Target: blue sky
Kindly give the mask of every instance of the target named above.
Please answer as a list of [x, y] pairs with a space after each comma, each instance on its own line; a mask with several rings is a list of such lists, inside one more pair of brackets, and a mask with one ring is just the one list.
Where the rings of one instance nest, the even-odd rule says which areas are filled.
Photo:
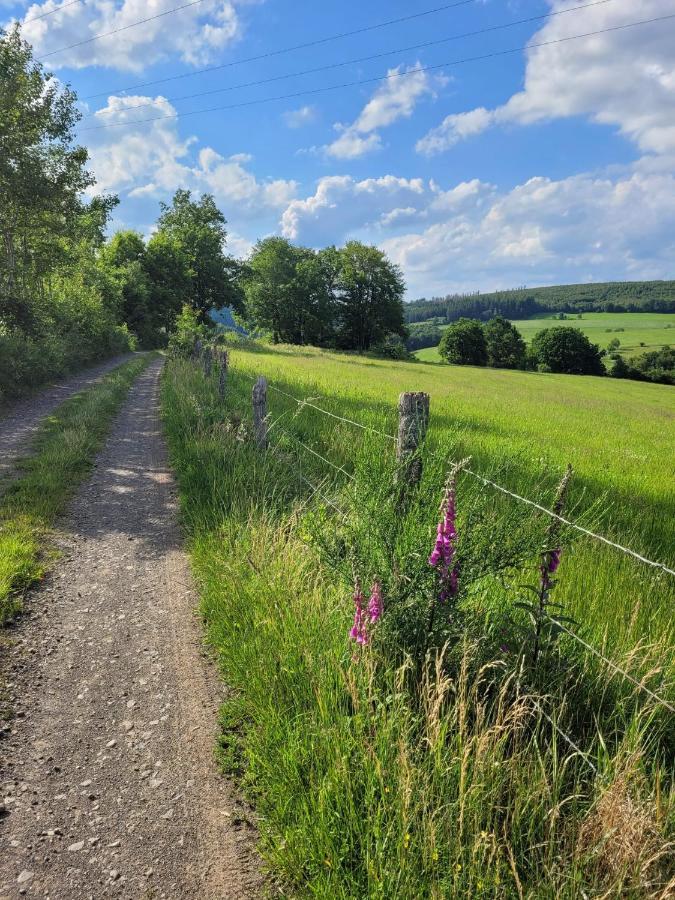
[[[182, 5], [181, 0], [56, 0], [22, 5], [0, 0], [5, 21], [19, 17], [39, 59], [82, 97], [81, 140], [89, 146], [99, 189], [120, 194], [115, 224], [149, 233], [160, 206], [179, 186], [213, 193], [228, 219], [231, 251], [245, 256], [257, 238], [276, 232], [313, 247], [357, 238], [379, 244], [404, 269], [409, 297], [557, 282], [674, 277], [675, 244], [675, 0], [472, 0], [398, 23], [253, 61], [242, 60], [444, 6], [442, 0], [309, 3], [305, 0], [206, 0], [129, 29], [124, 26]], [[630, 22], [670, 15], [674, 19], [623, 29]], [[200, 113], [195, 111], [259, 100], [266, 102]], [[331, 70], [297, 76], [296, 72], [347, 62]], [[241, 88], [242, 83], [288, 76], [272, 83]], [[118, 34], [91, 42], [91, 35], [122, 28]], [[492, 58], [452, 65], [454, 61], [491, 54]], [[356, 81], [370, 82], [326, 91], [317, 90]], [[606, 32], [573, 40], [577, 34]], [[290, 93], [298, 97], [266, 101]], [[509, 25], [539, 15], [539, 20]]]

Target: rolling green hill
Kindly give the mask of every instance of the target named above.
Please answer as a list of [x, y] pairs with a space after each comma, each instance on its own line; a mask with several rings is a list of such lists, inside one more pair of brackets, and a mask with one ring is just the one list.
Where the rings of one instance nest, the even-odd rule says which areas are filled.
[[451, 294], [444, 297], [417, 300], [406, 304], [406, 318], [409, 323], [421, 322], [437, 317], [449, 322], [463, 316], [486, 319], [498, 314], [511, 319], [528, 318], [537, 314], [552, 311], [573, 313], [594, 311], [599, 312], [675, 312], [675, 281], [650, 281], [646, 282], [616, 282], [550, 286], [471, 294]]

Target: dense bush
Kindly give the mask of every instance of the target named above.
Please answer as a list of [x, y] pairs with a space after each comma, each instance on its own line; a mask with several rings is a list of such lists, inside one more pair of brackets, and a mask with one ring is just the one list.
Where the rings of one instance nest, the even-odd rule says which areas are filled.
[[446, 329], [439, 346], [439, 353], [445, 361], [452, 364], [482, 366], [486, 365], [488, 360], [487, 344], [483, 327], [480, 322], [469, 319], [460, 319]]
[[648, 352], [632, 359], [628, 362], [617, 356], [614, 361], [610, 374], [614, 377], [648, 381], [664, 384], [675, 385], [675, 349], [665, 346], [661, 350]]
[[408, 329], [408, 337], [406, 343], [407, 349], [412, 352], [425, 348], [438, 346], [443, 334], [443, 329], [434, 323], [426, 323], [411, 325]]
[[499, 368], [505, 368], [516, 369], [524, 367], [526, 356], [526, 345], [520, 333], [512, 323], [499, 316], [490, 320], [485, 326], [484, 331], [487, 347], [488, 365]]
[[569, 374], [604, 375], [605, 371], [602, 360], [602, 354], [598, 346], [594, 344], [577, 328], [564, 326], [543, 329], [534, 336], [530, 348], [530, 355], [532, 360], [541, 371]]

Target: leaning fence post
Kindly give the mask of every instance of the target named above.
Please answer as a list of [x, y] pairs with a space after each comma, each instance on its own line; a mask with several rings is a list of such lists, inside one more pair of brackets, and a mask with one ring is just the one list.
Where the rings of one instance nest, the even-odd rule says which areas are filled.
[[222, 400], [225, 394], [227, 374], [229, 363], [229, 355], [227, 350], [222, 350], [219, 355], [219, 395]]
[[417, 451], [425, 436], [428, 427], [429, 419], [430, 398], [428, 394], [423, 392], [405, 392], [400, 394], [398, 407], [399, 411], [399, 422], [397, 444], [397, 459], [401, 467], [402, 477], [409, 482], [418, 483], [421, 477], [422, 469], [422, 463]]
[[261, 375], [257, 380], [253, 388], [252, 396], [253, 410], [253, 421], [255, 437], [257, 445], [260, 449], [266, 449], [268, 445], [267, 436], [267, 380]]

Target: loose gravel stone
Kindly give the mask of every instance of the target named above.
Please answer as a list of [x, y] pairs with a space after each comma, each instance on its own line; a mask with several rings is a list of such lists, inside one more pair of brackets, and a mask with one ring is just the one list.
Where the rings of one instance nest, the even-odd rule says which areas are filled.
[[0, 739], [0, 780], [5, 814], [0, 816], [0, 898], [35, 895], [56, 900], [115, 897], [131, 900], [153, 897], [169, 900], [252, 900], [263, 892], [253, 826], [243, 830], [219, 812], [224, 808], [237, 810], [237, 821], [250, 821], [253, 815], [217, 770], [213, 752], [223, 691], [215, 667], [204, 658], [201, 626], [194, 612], [197, 602], [177, 523], [176, 490], [168, 465], [158, 412], [158, 380], [162, 363], [158, 359], [137, 380], [88, 481], [72, 503], [58, 539], [61, 558], [40, 589], [29, 594], [8, 660], [12, 695], [21, 699], [21, 716]]

